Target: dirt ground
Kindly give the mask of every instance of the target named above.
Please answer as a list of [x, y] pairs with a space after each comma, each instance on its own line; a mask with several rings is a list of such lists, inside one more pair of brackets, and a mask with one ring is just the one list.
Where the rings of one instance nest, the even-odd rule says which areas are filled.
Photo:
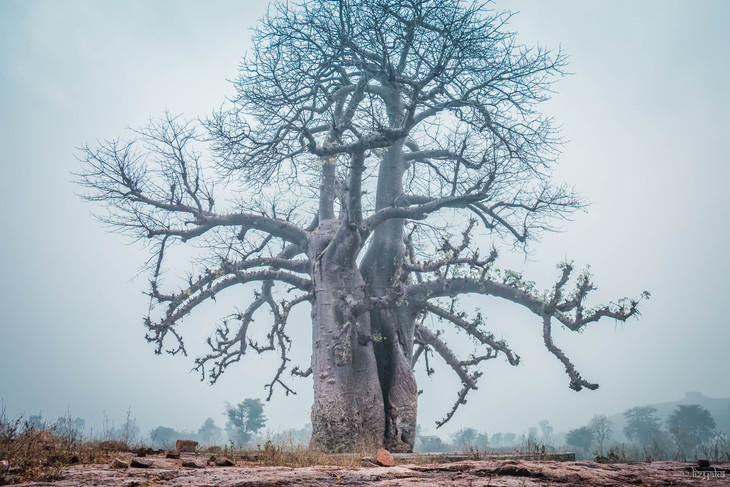
[[[673, 462], [614, 464], [599, 464], [591, 462], [561, 462], [512, 460], [468, 461], [430, 465], [400, 464], [393, 467], [364, 467], [353, 468], [330, 466], [320, 466], [293, 468], [287, 467], [258, 466], [241, 462], [233, 467], [206, 466], [202, 468], [183, 468], [182, 461], [160, 457], [146, 457], [153, 462], [150, 468], [131, 468], [114, 469], [109, 465], [78, 465], [62, 469], [59, 480], [52, 483], [40, 482], [21, 484], [28, 487], [53, 486], [59, 487], [98, 486], [150, 487], [155, 486], [242, 487], [317, 486], [464, 486], [476, 487], [525, 486], [730, 486], [730, 464], [716, 465], [703, 470], [692, 464]], [[201, 458], [201, 465], [205, 465], [205, 460]]]

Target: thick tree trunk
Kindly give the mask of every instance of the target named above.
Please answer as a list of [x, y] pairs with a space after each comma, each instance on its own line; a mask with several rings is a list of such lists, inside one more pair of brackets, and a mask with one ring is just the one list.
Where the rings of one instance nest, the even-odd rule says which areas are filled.
[[[412, 452], [416, 436], [418, 390], [411, 364], [414, 339], [415, 315], [404, 305], [393, 309], [375, 310], [370, 313], [373, 333], [383, 337], [374, 347], [385, 405], [386, 426], [384, 440], [385, 447], [394, 452]], [[384, 296], [392, 289], [395, 272], [403, 263], [405, 256], [404, 233], [404, 220], [394, 219], [380, 225], [374, 232], [369, 249], [362, 262], [363, 273], [371, 296]], [[391, 146], [384, 156], [379, 169], [376, 203], [376, 209], [394, 206], [402, 191], [402, 180], [406, 167], [402, 153], [404, 140], [400, 140]], [[404, 110], [400, 93], [394, 89], [388, 104], [389, 121], [393, 127], [401, 126]]]
[[[355, 311], [370, 296], [385, 296], [392, 287], [395, 270], [401, 266], [404, 258], [404, 221], [397, 218], [384, 223], [374, 231], [369, 249], [362, 261], [362, 274], [355, 261], [361, 249], [358, 232], [360, 187], [358, 173], [350, 173], [349, 200], [345, 222], [335, 221], [331, 198], [325, 197], [334, 193], [334, 172], [326, 160], [323, 168], [319, 215], [321, 224], [310, 244], [310, 257], [314, 263], [313, 348], [314, 402], [312, 411], [313, 445], [332, 451], [355, 450], [362, 446], [384, 446], [393, 452], [412, 452], [415, 441], [418, 391], [411, 365], [414, 336], [414, 317], [405, 306], [364, 312]], [[399, 140], [388, 149], [380, 165], [376, 195], [376, 209], [393, 206], [402, 192], [402, 178], [406, 167], [402, 154], [404, 140]], [[402, 97], [397, 89], [393, 89], [387, 104], [390, 124], [394, 127], [400, 126], [404, 112]], [[354, 157], [352, 171], [361, 171], [362, 158], [357, 165]]]
[[413, 317], [405, 307], [367, 312], [358, 311], [369, 295], [381, 295], [388, 286], [394, 270], [394, 254], [401, 254], [400, 245], [382, 245], [379, 251], [366, 256], [367, 266], [366, 281], [353, 259], [346, 256], [347, 239], [332, 237], [325, 224], [320, 227], [321, 236], [312, 238], [312, 255], [315, 298], [312, 309], [313, 331], [312, 371], [314, 382], [314, 402], [311, 415], [313, 429], [312, 446], [328, 451], [351, 451], [384, 446], [393, 452], [411, 452], [415, 441], [417, 405], [417, 388], [411, 365], [413, 346]]
[[342, 242], [333, 241], [319, 255], [314, 257], [313, 272], [315, 287], [315, 297], [312, 309], [313, 329], [313, 346], [312, 369], [314, 381], [314, 401], [311, 416], [313, 430], [311, 442], [314, 447], [333, 452], [356, 451], [382, 445], [385, 428], [385, 410], [373, 346], [369, 315], [366, 311], [358, 314], [357, 309], [365, 300], [365, 283], [354, 261], [343, 257], [334, 244]]
[[[379, 337], [375, 344], [375, 357], [377, 361], [379, 379], [384, 400], [385, 412], [385, 428], [384, 445], [390, 450], [396, 452], [412, 452], [414, 444], [417, 420], [417, 405], [418, 389], [411, 365], [414, 335], [414, 317], [404, 305], [394, 309], [375, 310], [370, 313], [370, 317], [373, 334]], [[364, 270], [370, 293], [375, 296], [383, 296], [391, 287], [395, 268], [403, 258], [402, 240], [393, 237], [392, 233], [398, 234], [397, 229], [391, 229], [390, 235], [383, 233], [374, 237], [372, 249], [363, 260]]]
[[[415, 318], [405, 305], [392, 309], [375, 310], [370, 313], [370, 317], [373, 334], [381, 338], [375, 342], [375, 354], [385, 407], [385, 426], [384, 445], [390, 450], [396, 452], [412, 452], [416, 436], [418, 390], [411, 364], [413, 352]], [[363, 260], [363, 270], [370, 294], [374, 296], [383, 296], [392, 287], [395, 270], [403, 261], [405, 249], [403, 243], [403, 223], [399, 219], [383, 224], [375, 234], [369, 251]]]
[[376, 333], [382, 333], [382, 340], [375, 344], [375, 354], [378, 366], [378, 373], [383, 393], [385, 410], [385, 432], [384, 443], [386, 448], [394, 452], [412, 452], [416, 435], [418, 391], [416, 381], [411, 366], [413, 335], [404, 334], [402, 328], [413, 321], [405, 309], [382, 310], [371, 313], [371, 319]]

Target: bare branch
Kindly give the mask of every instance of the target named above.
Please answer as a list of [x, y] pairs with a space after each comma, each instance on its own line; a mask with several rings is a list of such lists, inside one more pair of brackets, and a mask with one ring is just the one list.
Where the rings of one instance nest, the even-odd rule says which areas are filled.
[[466, 397], [470, 390], [475, 389], [467, 384], [464, 384], [458, 395], [457, 399], [454, 404], [452, 408], [442, 420], [436, 421], [437, 428], [439, 428], [445, 424], [453, 417], [457, 410], [460, 405], [466, 404]]
[[432, 347], [456, 373], [464, 384], [468, 384], [473, 389], [477, 389], [476, 380], [481, 374], [475, 375], [469, 375], [460, 361], [446, 344], [438, 336], [422, 325], [416, 325], [416, 340], [424, 345]]
[[[583, 387], [594, 390], [599, 385], [584, 380], [562, 350], [555, 345], [551, 333], [551, 320], [554, 318], [571, 330], [578, 331], [587, 324], [598, 320], [603, 317], [609, 317], [622, 321], [638, 314], [638, 302], [649, 297], [648, 293], [644, 293], [638, 300], [623, 299], [618, 302], [586, 311], [584, 307], [584, 301], [588, 293], [595, 288], [590, 279], [590, 275], [586, 269], [577, 279], [575, 291], [566, 298], [563, 292], [574, 268], [571, 263], [560, 264], [561, 274], [552, 291], [536, 294], [533, 283], [526, 283], [519, 274], [505, 270], [502, 282], [498, 282], [487, 277], [482, 270], [480, 278], [447, 278], [442, 276], [438, 279], [412, 284], [405, 292], [411, 308], [430, 312], [450, 322], [493, 350], [503, 352], [513, 366], [519, 363], [519, 357], [513, 354], [503, 341], [496, 341], [491, 333], [485, 333], [479, 329], [482, 321], [480, 313], [472, 322], [465, 319], [465, 313], [446, 310], [427, 301], [430, 299], [472, 293], [496, 296], [523, 306], [542, 318], [543, 328], [543, 338], [546, 348], [562, 362], [570, 379], [570, 388], [580, 391]], [[419, 267], [436, 273], [447, 264], [442, 261], [441, 266]], [[462, 364], [477, 364], [484, 359], [475, 356]]]
[[492, 333], [486, 333], [478, 328], [483, 323], [480, 312], [473, 322], [466, 321], [460, 314], [455, 314], [427, 302], [423, 305], [425, 310], [434, 314], [440, 318], [447, 320], [466, 332], [481, 344], [489, 347], [488, 354], [479, 360], [475, 357], [462, 363], [466, 365], [470, 364], [475, 365], [483, 360], [493, 358], [497, 356], [497, 352], [502, 352], [507, 358], [509, 363], [514, 366], [518, 365], [520, 361], [520, 357], [512, 352], [504, 340], [496, 340]]
[[293, 375], [305, 378], [310, 376], [312, 373], [312, 368], [311, 366], [305, 370], [303, 371], [297, 366], [295, 366], [291, 371], [291, 375]]
[[466, 404], [466, 396], [469, 391], [478, 389], [477, 380], [483, 374], [478, 371], [469, 374], [466, 369], [468, 365], [457, 359], [447, 345], [435, 334], [422, 325], [416, 325], [416, 340], [424, 346], [429, 347], [433, 347], [450, 367], [454, 370], [461, 380], [463, 387], [459, 393], [457, 400], [449, 413], [441, 420], [436, 422], [437, 428], [442, 426], [450, 420], [460, 405]]

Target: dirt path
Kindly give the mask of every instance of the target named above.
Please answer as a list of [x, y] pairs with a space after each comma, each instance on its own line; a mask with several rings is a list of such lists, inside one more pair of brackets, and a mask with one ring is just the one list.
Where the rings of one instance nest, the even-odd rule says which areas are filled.
[[154, 458], [151, 468], [112, 469], [109, 465], [83, 465], [66, 468], [61, 473], [61, 479], [53, 483], [34, 483], [20, 484], [28, 487], [51, 486], [61, 487], [98, 486], [150, 487], [155, 486], [242, 487], [315, 486], [358, 486], [362, 485], [383, 486], [490, 486], [635, 486], [730, 486], [730, 464], [716, 465], [708, 471], [693, 470], [690, 464], [670, 462], [619, 464], [598, 464], [590, 462], [559, 462], [503, 460], [495, 461], [468, 461], [446, 464], [416, 465], [398, 465], [394, 467], [372, 467], [352, 468], [329, 466], [303, 467], [299, 468], [258, 466], [183, 468], [179, 460]]

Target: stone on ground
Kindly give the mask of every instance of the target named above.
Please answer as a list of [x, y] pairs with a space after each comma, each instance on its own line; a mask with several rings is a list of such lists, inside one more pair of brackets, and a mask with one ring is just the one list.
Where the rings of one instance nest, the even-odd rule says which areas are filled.
[[134, 457], [130, 463], [130, 466], [134, 468], [150, 468], [152, 465], [152, 460], [146, 458]]
[[111, 463], [111, 468], [116, 469], [125, 469], [129, 467], [129, 464], [123, 461], [118, 458], [114, 458]]
[[197, 447], [198, 443], [197, 441], [187, 440], [177, 440], [175, 449], [181, 452], [195, 452]]
[[379, 449], [376, 454], [375, 463], [381, 466], [387, 467], [391, 467], [395, 465], [394, 460], [389, 451], [384, 449]]
[[224, 457], [220, 457], [222, 458], [216, 458], [214, 461], [215, 465], [221, 467], [227, 467], [234, 466], [235, 464], [231, 459]]

